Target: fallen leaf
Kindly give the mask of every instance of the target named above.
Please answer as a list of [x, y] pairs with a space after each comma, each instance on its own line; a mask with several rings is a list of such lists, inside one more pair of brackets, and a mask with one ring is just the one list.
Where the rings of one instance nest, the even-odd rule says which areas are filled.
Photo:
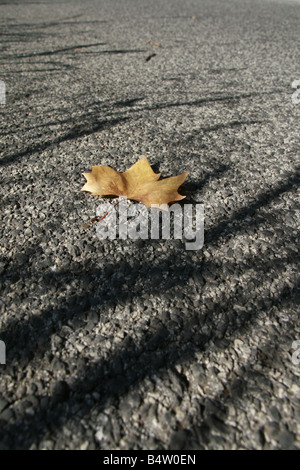
[[147, 42], [149, 45], [153, 45], [157, 47], [161, 47], [161, 44], [153, 41], [154, 40], [148, 40]]
[[81, 190], [90, 192], [94, 195], [107, 196], [122, 196], [132, 200], [138, 201], [143, 203], [149, 207], [154, 204], [162, 205], [181, 200], [186, 197], [179, 194], [177, 190], [186, 179], [188, 172], [185, 172], [179, 175], [159, 180], [161, 174], [154, 173], [145, 155], [123, 173], [119, 172], [108, 166], [92, 166], [91, 173], [82, 173], [87, 181]]

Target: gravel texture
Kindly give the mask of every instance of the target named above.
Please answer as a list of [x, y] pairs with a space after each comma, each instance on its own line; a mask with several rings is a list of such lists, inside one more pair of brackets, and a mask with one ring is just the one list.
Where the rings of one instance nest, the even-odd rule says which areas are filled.
[[[299, 78], [299, 37], [300, 3], [295, 1], [205, 0], [112, 0], [11, 2], [0, 0], [0, 77], [7, 85], [6, 105], [0, 105], [1, 236], [0, 283], [1, 340], [7, 344], [6, 365], [0, 365], [0, 449], [299, 449], [300, 396], [299, 391], [300, 364], [295, 361], [293, 342], [300, 339], [298, 270], [299, 218], [299, 105], [292, 103], [292, 82]], [[189, 202], [205, 205], [205, 242], [202, 250], [188, 252], [181, 240], [98, 240], [95, 223], [90, 222], [101, 199], [79, 191], [85, 181], [82, 175], [94, 164], [107, 164], [123, 172], [143, 154], [165, 176], [191, 171], [182, 189]]]

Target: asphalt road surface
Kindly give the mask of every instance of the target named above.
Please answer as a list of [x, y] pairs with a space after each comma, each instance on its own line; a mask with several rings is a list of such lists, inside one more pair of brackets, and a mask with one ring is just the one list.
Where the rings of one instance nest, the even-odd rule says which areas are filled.
[[[300, 7], [299, 1], [201, 0], [172, 0], [0, 1], [0, 131], [1, 213], [0, 241], [1, 333], [0, 398], [0, 449], [299, 449], [299, 381], [300, 369], [299, 286], [299, 197], [299, 126], [300, 102], [299, 37]], [[96, 222], [91, 222], [104, 199], [79, 191], [85, 181], [81, 173], [90, 171], [92, 165], [107, 165], [123, 172], [145, 154], [153, 168], [168, 177], [189, 170], [189, 175], [181, 190], [186, 203], [205, 206], [204, 246], [196, 250], [187, 250], [184, 240], [98, 239]]]

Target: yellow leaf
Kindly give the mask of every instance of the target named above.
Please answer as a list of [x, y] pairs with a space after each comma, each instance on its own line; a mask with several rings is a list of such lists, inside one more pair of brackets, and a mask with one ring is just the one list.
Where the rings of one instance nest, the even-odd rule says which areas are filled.
[[178, 193], [178, 188], [186, 179], [188, 172], [185, 172], [179, 175], [159, 180], [161, 174], [154, 173], [146, 157], [143, 157], [125, 172], [121, 173], [107, 166], [93, 166], [90, 173], [82, 173], [87, 181], [81, 190], [90, 192], [94, 195], [107, 196], [123, 196], [143, 203], [149, 207], [153, 204], [167, 204], [186, 198]]

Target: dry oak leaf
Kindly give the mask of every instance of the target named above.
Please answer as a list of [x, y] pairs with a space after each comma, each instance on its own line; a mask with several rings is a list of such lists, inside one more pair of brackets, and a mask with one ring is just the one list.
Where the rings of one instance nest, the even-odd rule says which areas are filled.
[[87, 181], [81, 190], [90, 192], [94, 195], [107, 196], [122, 196], [132, 200], [138, 201], [143, 203], [150, 208], [152, 204], [157, 204], [161, 205], [181, 200], [186, 197], [181, 195], [177, 191], [179, 187], [186, 179], [188, 172], [185, 172], [179, 175], [159, 180], [161, 173], [155, 174], [145, 156], [141, 158], [125, 172], [121, 173], [108, 166], [92, 166], [91, 173], [82, 173]]

